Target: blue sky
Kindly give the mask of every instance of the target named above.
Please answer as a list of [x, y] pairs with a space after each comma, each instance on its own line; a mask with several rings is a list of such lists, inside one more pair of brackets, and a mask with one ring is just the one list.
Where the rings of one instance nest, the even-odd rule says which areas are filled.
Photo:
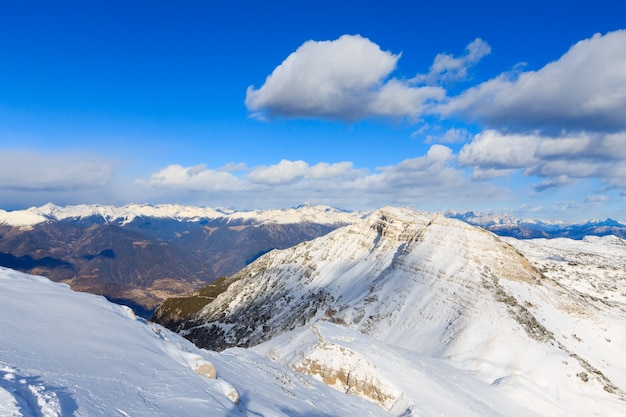
[[5, 1], [0, 6], [0, 209], [17, 209], [52, 202], [59, 205], [76, 204], [176, 203], [244, 209], [289, 207], [307, 202], [349, 209], [372, 209], [389, 204], [428, 210], [447, 209], [506, 212], [528, 217], [573, 220], [610, 217], [626, 219], [626, 5], [601, 0], [585, 2], [464, 2], [346, 1], [293, 2], [257, 1], [207, 2], [112, 1], [62, 2]]

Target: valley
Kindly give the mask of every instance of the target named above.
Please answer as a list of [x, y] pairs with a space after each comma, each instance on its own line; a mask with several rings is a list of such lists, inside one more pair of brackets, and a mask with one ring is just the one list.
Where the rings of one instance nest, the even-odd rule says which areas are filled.
[[48, 205], [19, 212], [0, 212], [0, 265], [32, 274], [44, 275], [55, 281], [67, 283], [75, 290], [103, 295], [111, 300], [131, 307], [141, 316], [150, 317], [154, 309], [166, 298], [187, 295], [222, 276], [233, 274], [262, 254], [277, 248], [282, 249], [319, 236], [359, 218], [361, 214], [343, 212], [327, 207], [301, 207], [296, 209], [261, 212], [232, 212], [181, 206], [147, 206], [133, 205], [119, 208], [110, 206], [78, 206], [60, 207]]

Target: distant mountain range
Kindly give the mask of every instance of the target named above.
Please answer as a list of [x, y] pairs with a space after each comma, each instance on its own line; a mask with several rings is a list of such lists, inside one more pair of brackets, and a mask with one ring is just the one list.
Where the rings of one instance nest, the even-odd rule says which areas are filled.
[[447, 211], [445, 213], [446, 217], [458, 219], [493, 232], [501, 236], [508, 236], [520, 239], [547, 238], [565, 237], [578, 240], [586, 236], [599, 236], [614, 235], [621, 238], [626, 238], [626, 224], [611, 219], [601, 220], [592, 220], [581, 223], [551, 222], [547, 221], [527, 219], [521, 219], [506, 215], [496, 215], [484, 213]]
[[68, 283], [76, 290], [105, 295], [111, 300], [131, 306], [137, 313], [149, 317], [156, 306], [165, 298], [188, 294], [222, 276], [233, 274], [261, 255], [275, 248], [287, 248], [303, 241], [312, 239], [361, 218], [361, 213], [343, 211], [323, 206], [302, 206], [294, 209], [258, 211], [238, 211], [171, 205], [130, 205], [122, 207], [91, 205], [60, 207], [50, 204], [41, 207], [9, 212], [0, 210], [0, 265], [33, 274], [45, 275], [53, 280]]

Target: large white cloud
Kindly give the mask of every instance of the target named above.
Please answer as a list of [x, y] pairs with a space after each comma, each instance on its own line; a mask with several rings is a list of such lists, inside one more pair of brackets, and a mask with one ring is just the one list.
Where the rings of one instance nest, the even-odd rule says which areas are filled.
[[626, 182], [626, 133], [605, 134], [601, 133], [578, 133], [552, 137], [544, 136], [538, 133], [514, 134], [506, 134], [492, 130], [487, 130], [475, 136], [472, 142], [461, 148], [458, 159], [459, 164], [473, 167], [475, 179], [487, 179], [508, 175], [519, 170], [526, 176], [535, 176], [545, 179], [535, 188], [540, 191], [570, 184], [576, 179], [589, 178], [599, 179], [615, 188]]
[[446, 116], [456, 115], [476, 120], [492, 127], [518, 130], [539, 129], [547, 131], [577, 130], [598, 131], [618, 131], [626, 129], [626, 37], [626, 29], [602, 35], [597, 34], [575, 44], [559, 59], [536, 71], [519, 72], [504, 74], [470, 89], [440, 106], [437, 111]]
[[249, 110], [273, 116], [296, 117], [318, 117], [343, 120], [353, 120], [373, 116], [383, 116], [416, 117], [421, 113], [424, 103], [431, 99], [442, 99], [446, 92], [438, 87], [413, 87], [396, 79], [386, 80], [395, 68], [400, 55], [381, 50], [378, 45], [358, 35], [345, 35], [334, 41], [307, 41], [285, 59], [268, 77], [259, 89], [250, 86], [247, 91], [245, 103]]
[[415, 120], [426, 114], [445, 117], [457, 117], [482, 123], [487, 127], [512, 131], [542, 131], [554, 134], [565, 130], [616, 132], [626, 130], [626, 57], [626, 29], [579, 41], [557, 60], [536, 71], [511, 71], [469, 89], [455, 97], [446, 97], [446, 91], [437, 85], [468, 78], [468, 69], [491, 51], [490, 46], [479, 37], [469, 44], [464, 55], [458, 57], [441, 53], [436, 56], [428, 74], [418, 75], [409, 81], [389, 78], [401, 55], [382, 50], [377, 44], [358, 35], [345, 35], [334, 41], [307, 41], [276, 68], [259, 89], [249, 86], [246, 97], [246, 105], [250, 111], [270, 116], [301, 117], [317, 117], [345, 120], [354, 120], [372, 116], [405, 117]]

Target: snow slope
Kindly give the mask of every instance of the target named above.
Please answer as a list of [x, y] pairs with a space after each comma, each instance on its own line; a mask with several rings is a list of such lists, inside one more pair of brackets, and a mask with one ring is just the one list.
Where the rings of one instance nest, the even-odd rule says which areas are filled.
[[546, 275], [571, 289], [608, 302], [616, 302], [626, 306], [626, 240], [613, 236], [588, 236], [581, 240], [574, 240], [565, 238], [522, 240], [507, 238], [505, 240], [522, 252]]
[[277, 365], [250, 351], [239, 349], [221, 353], [200, 350], [184, 339], [160, 326], [137, 319], [129, 309], [108, 302], [102, 297], [71, 291], [67, 286], [0, 267], [0, 416], [52, 417], [69, 416], [281, 416], [381, 416], [389, 415], [377, 407], [356, 397], [348, 397], [318, 382]]
[[56, 221], [70, 219], [82, 219], [94, 216], [100, 217], [107, 222], [119, 222], [123, 224], [129, 223], [137, 217], [167, 218], [182, 221], [199, 221], [205, 219], [222, 219], [227, 222], [239, 222], [259, 224], [264, 223], [291, 224], [303, 222], [322, 224], [352, 223], [362, 218], [364, 213], [343, 211], [331, 207], [306, 205], [280, 210], [267, 210], [239, 211], [167, 204], [154, 205], [142, 204], [131, 204], [120, 207], [101, 205], [81, 205], [60, 207], [50, 203], [40, 207], [34, 207], [24, 210], [8, 211], [0, 210], [0, 222], [11, 226], [26, 227], [49, 221]]
[[440, 215], [417, 212], [409, 209], [383, 208], [362, 221], [290, 249], [269, 253], [229, 279], [231, 284], [192, 321], [187, 322], [181, 333], [203, 346], [221, 349], [231, 346], [250, 346], [272, 360], [313, 376], [337, 388], [371, 400], [396, 415], [411, 416], [460, 415], [490, 415], [601, 416], [626, 414], [626, 359], [620, 351], [626, 341], [626, 306], [619, 301], [611, 302], [565, 286], [557, 278], [543, 274], [538, 263], [492, 233]]

